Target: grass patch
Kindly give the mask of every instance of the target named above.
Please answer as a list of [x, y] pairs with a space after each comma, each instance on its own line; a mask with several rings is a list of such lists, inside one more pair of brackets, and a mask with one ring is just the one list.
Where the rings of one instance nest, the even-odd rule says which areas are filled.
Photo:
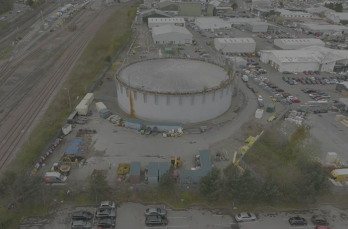
[[14, 48], [12, 45], [10, 45], [6, 47], [0, 54], [0, 60], [2, 60], [8, 58], [9, 56], [12, 52]]
[[[107, 64], [104, 58], [108, 55], [114, 55], [127, 39], [130, 35], [130, 25], [129, 21], [132, 21], [132, 15], [129, 16], [129, 9], [137, 10], [130, 3], [124, 5], [116, 10], [99, 30], [89, 43], [76, 63], [67, 79], [49, 107], [40, 122], [35, 128], [28, 139], [30, 141], [23, 146], [14, 162], [18, 166], [29, 168], [36, 160], [38, 156], [51, 140], [73, 109], [78, 103], [85, 93], [85, 89], [90, 87]], [[67, 89], [70, 92], [72, 108], [69, 108], [69, 98], [67, 94]]]

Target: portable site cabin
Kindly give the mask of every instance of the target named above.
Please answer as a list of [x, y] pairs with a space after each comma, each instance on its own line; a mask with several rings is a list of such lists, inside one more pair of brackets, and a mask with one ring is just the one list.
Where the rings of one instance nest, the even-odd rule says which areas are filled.
[[128, 128], [132, 129], [141, 130], [143, 127], [143, 122], [140, 120], [128, 118], [125, 121], [125, 127]]
[[139, 162], [131, 162], [130, 168], [129, 179], [130, 183], [132, 184], [139, 183], [140, 181], [140, 171], [141, 163]]
[[269, 104], [266, 110], [267, 113], [273, 113], [275, 110], [275, 104]]

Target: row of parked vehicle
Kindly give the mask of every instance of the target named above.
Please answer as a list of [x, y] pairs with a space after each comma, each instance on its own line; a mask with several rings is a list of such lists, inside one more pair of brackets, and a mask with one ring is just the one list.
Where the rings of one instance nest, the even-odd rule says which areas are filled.
[[282, 78], [283, 80], [291, 85], [295, 85], [299, 83], [303, 84], [304, 85], [309, 84], [307, 85], [315, 84], [319, 84], [323, 85], [330, 84], [335, 84], [346, 81], [348, 80], [348, 76], [337, 76], [321, 77], [321, 78], [316, 76], [310, 77], [289, 77], [283, 76]]
[[[102, 201], [99, 206], [95, 213], [95, 219], [97, 220], [97, 224], [98, 228], [113, 228], [115, 227], [116, 213], [116, 205], [114, 202], [108, 201]], [[91, 212], [85, 211], [77, 211], [72, 213], [72, 217], [71, 228], [74, 229], [87, 229], [92, 228], [93, 224], [93, 215]]]
[[[327, 219], [324, 217], [319, 215], [315, 215], [311, 217], [311, 220], [314, 225], [316, 225], [315, 229], [331, 229], [333, 228], [329, 227], [329, 223]], [[257, 220], [256, 214], [247, 212], [243, 212], [235, 215], [235, 220], [238, 222], [248, 222]], [[288, 222], [289, 222], [291, 226], [307, 226], [308, 224], [307, 220], [305, 218], [298, 216], [294, 217], [289, 218]]]
[[[304, 91], [303, 92], [308, 94], [310, 98], [318, 102], [319, 103], [327, 103], [328, 101], [331, 97], [326, 93], [319, 90], [305, 88], [300, 90]], [[332, 102], [337, 102], [335, 101], [334, 101]]]

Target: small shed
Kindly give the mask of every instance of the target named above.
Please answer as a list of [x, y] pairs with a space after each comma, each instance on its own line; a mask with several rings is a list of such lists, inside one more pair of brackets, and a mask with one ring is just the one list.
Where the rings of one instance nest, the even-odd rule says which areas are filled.
[[169, 170], [170, 166], [168, 162], [159, 162], [159, 179], [161, 178], [163, 174], [164, 174]]
[[148, 165], [148, 183], [151, 184], [158, 184], [158, 179], [159, 173], [158, 166], [158, 162], [150, 162]]
[[129, 179], [130, 183], [132, 184], [139, 183], [140, 181], [140, 171], [141, 163], [139, 162], [131, 162], [130, 168]]
[[141, 130], [143, 127], [143, 122], [141, 120], [128, 118], [125, 121], [125, 127], [128, 128], [132, 129]]
[[255, 113], [255, 118], [260, 119], [262, 118], [263, 114], [263, 109], [257, 109]]
[[174, 129], [174, 131], [178, 131], [180, 128], [182, 131], [182, 124], [180, 123], [175, 123], [157, 122], [147, 122], [146, 126], [148, 127], [152, 127], [150, 128], [153, 129], [153, 127], [157, 127], [158, 132], [166, 132], [170, 131]]
[[273, 113], [275, 110], [275, 104], [269, 104], [266, 110], [267, 113]]
[[165, 48], [165, 54], [172, 54], [172, 48]]

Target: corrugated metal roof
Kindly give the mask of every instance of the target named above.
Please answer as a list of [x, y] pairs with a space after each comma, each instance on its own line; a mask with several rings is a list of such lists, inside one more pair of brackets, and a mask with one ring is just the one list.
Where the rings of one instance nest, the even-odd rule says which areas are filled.
[[150, 162], [148, 165], [148, 177], [154, 177], [158, 176], [158, 162]]
[[137, 176], [141, 174], [140, 173], [141, 163], [139, 162], [131, 162], [130, 168], [130, 172], [129, 175]]
[[170, 166], [168, 162], [159, 162], [159, 177], [160, 177], [169, 170]]
[[219, 41], [221, 43], [255, 43], [255, 40], [252, 38], [215, 38], [215, 40]]
[[148, 17], [146, 16], [157, 14], [168, 17], [169, 18], [170, 18], [173, 16], [169, 14], [164, 12], [164, 11], [159, 10], [155, 9], [151, 9], [149, 10], [143, 11], [141, 15], [143, 17]]
[[200, 159], [201, 169], [205, 171], [206, 173], [210, 171], [212, 167], [209, 155], [209, 151], [207, 150], [201, 150], [199, 151]]
[[149, 23], [154, 22], [172, 22], [183, 23], [185, 22], [184, 18], [149, 18], [148, 21]]
[[185, 27], [170, 25], [162, 25], [164, 26], [154, 27], [152, 29], [152, 34], [155, 35], [164, 34], [174, 32], [190, 35], [192, 36], [192, 35]]

